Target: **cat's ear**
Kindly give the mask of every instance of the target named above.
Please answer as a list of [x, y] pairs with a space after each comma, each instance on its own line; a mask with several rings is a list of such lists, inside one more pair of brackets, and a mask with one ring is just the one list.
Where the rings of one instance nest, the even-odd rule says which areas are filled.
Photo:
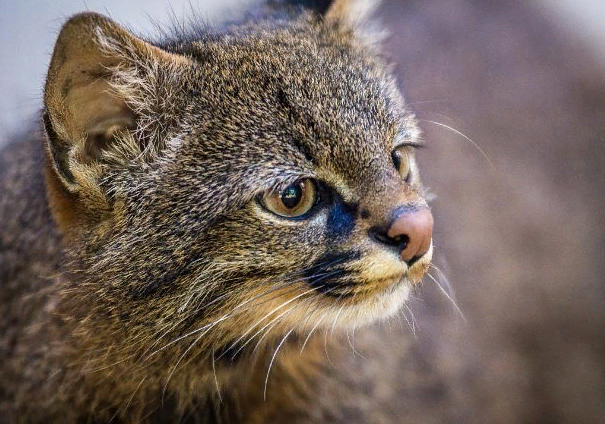
[[379, 0], [333, 0], [330, 5], [325, 14], [327, 20], [343, 22], [355, 25], [359, 23], [365, 22], [374, 11], [379, 4]]
[[154, 108], [148, 104], [154, 102], [150, 93], [158, 76], [153, 74], [154, 70], [178, 67], [186, 59], [166, 52], [136, 37], [106, 17], [92, 13], [84, 13], [73, 17], [63, 26], [55, 46], [48, 73], [44, 95], [44, 122], [47, 138], [47, 156], [56, 174], [70, 192], [93, 186], [100, 177], [100, 163], [105, 156], [119, 161], [119, 156], [135, 155], [148, 148], [148, 144], [158, 142], [149, 137], [145, 138], [138, 124], [141, 119], [153, 120], [145, 110]]
[[[350, 25], [356, 25], [367, 20], [368, 18], [378, 5], [381, 0], [281, 0], [281, 3], [291, 6], [303, 7], [307, 9], [312, 10], [324, 17], [328, 21], [335, 21]], [[275, 2], [280, 2], [280, 0], [272, 0]]]
[[380, 50], [380, 45], [386, 34], [385, 30], [382, 27], [377, 21], [371, 18], [373, 13], [379, 5], [381, 0], [269, 0], [269, 5], [278, 5], [300, 9], [312, 10], [316, 15], [321, 16], [322, 21], [329, 25], [333, 25], [333, 29], [340, 29], [352, 32], [357, 40], [375, 49]]

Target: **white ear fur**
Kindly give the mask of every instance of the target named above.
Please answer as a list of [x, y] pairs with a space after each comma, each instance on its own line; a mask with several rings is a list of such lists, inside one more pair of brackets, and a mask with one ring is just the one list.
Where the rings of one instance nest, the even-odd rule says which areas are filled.
[[331, 5], [326, 14], [326, 19], [329, 20], [345, 22], [350, 25], [356, 26], [366, 21], [376, 9], [381, 1], [379, 0], [334, 0], [333, 4]]
[[376, 19], [372, 19], [372, 15], [380, 4], [381, 0], [335, 0], [325, 14], [325, 18], [327, 22], [334, 22], [354, 30], [357, 40], [374, 49], [380, 50], [381, 43], [388, 36], [387, 32]]

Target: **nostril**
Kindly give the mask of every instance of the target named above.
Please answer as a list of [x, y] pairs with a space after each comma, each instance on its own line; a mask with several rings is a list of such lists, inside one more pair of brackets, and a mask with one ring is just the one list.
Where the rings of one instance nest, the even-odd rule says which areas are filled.
[[397, 247], [400, 250], [404, 250], [407, 246], [409, 242], [409, 237], [406, 235], [400, 235], [390, 238], [390, 239], [393, 244], [393, 246]]
[[375, 229], [370, 230], [370, 234], [373, 239], [379, 243], [389, 246], [396, 247], [399, 251], [404, 250], [407, 246], [409, 242], [409, 238], [406, 234], [401, 234], [393, 237], [389, 237], [386, 231], [377, 228], [373, 228]]

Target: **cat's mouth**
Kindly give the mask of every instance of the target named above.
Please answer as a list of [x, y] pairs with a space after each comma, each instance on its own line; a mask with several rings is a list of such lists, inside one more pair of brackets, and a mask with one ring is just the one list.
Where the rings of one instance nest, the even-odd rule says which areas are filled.
[[426, 259], [424, 258], [417, 262], [407, 269], [409, 270], [403, 276], [410, 284], [414, 286], [418, 286], [422, 281], [424, 276], [428, 271], [431, 263], [432, 251], [432, 245], [431, 248], [431, 254]]
[[399, 286], [405, 284], [416, 286], [420, 285], [425, 274], [427, 273], [430, 266], [430, 260], [417, 263], [407, 269], [407, 271], [383, 279], [379, 284], [387, 287], [387, 290], [395, 290]]
[[418, 286], [422, 281], [430, 266], [432, 258], [433, 247], [431, 242], [429, 250], [424, 256], [409, 266], [401, 263], [387, 260], [379, 264], [375, 264], [369, 269], [365, 273], [364, 277], [367, 282], [360, 286], [357, 291], [359, 294], [363, 293], [370, 296], [395, 291], [400, 285]]
[[343, 324], [344, 328], [372, 323], [387, 318], [396, 314], [408, 299], [412, 287], [418, 286], [430, 267], [433, 248], [431, 243], [429, 252], [411, 266], [392, 268], [388, 274], [379, 275], [375, 273], [372, 279], [359, 286], [353, 295], [345, 299], [341, 299], [341, 305], [335, 304], [330, 309], [336, 310], [336, 316], [343, 315], [347, 319], [334, 319]]

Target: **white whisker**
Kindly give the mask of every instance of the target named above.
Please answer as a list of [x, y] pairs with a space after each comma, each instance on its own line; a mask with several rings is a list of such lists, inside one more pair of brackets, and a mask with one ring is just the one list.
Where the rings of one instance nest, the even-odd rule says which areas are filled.
[[[271, 325], [271, 329], [274, 326], [270, 324], [276, 324], [276, 321], [289, 312], [296, 308], [296, 306], [292, 306], [292, 307], [288, 309], [281, 313], [266, 324], [250, 337], [237, 351], [233, 353], [233, 357], [237, 356], [238, 353], [257, 336], [264, 330]], [[260, 338], [262, 339], [264, 336]]]
[[[348, 330], [347, 331], [347, 336], [348, 342], [352, 350], [353, 354], [365, 359], [364, 356], [359, 353], [355, 348], [354, 343], [352, 340]], [[355, 328], [353, 328], [353, 336], [354, 338], [354, 334]]]
[[266, 401], [267, 386], [270, 372], [275, 359], [278, 352], [281, 347], [284, 343], [288, 337], [294, 330], [294, 328], [292, 328], [284, 337], [277, 347], [274, 353], [270, 362], [265, 381], [264, 386], [263, 399]]
[[174, 344], [183, 339], [198, 333], [199, 332], [211, 328], [220, 322], [223, 321], [229, 317], [229, 315], [223, 315], [222, 317], [215, 321], [211, 323], [205, 325], [192, 331], [185, 334], [171, 341], [162, 347], [154, 351], [148, 355], [145, 359], [147, 359], [152, 356], [164, 350], [170, 346]]
[[213, 347], [212, 352], [212, 366], [215, 383], [217, 391], [218, 399], [219, 397], [220, 404], [223, 404], [223, 400], [221, 394], [215, 366], [215, 351]]
[[305, 339], [300, 351], [301, 355], [305, 347], [311, 336], [315, 330], [319, 325], [325, 317], [327, 315], [323, 315], [317, 322], [313, 327]]
[[432, 281], [434, 281], [437, 286], [440, 290], [447, 298], [452, 304], [463, 320], [466, 324], [467, 321], [463, 313], [455, 301], [447, 292], [443, 287], [438, 281], [438, 280], [429, 273], [427, 273], [427, 274]]
[[279, 322], [274, 322], [265, 332], [259, 339], [255, 345], [252, 352], [253, 354], [257, 351], [265, 337], [276, 327]]
[[462, 137], [473, 145], [481, 154], [487, 161], [492, 170], [496, 169], [493, 163], [487, 154], [477, 143], [467, 136], [461, 132], [455, 129], [450, 126], [436, 121], [421, 119], [419, 121], [427, 122], [448, 129], [458, 135]]
[[[326, 331], [324, 335], [324, 350], [329, 363], [333, 367], [335, 367], [333, 362], [332, 362], [328, 353], [327, 343], [328, 331]], [[336, 322], [344, 306], [345, 305], [342, 305], [337, 314], [331, 329], [330, 335], [332, 335], [336, 324]]]
[[341, 313], [344, 308], [345, 305], [342, 305], [337, 314], [334, 320], [331, 330], [330, 335], [332, 336], [338, 319]]
[[451, 283], [444, 272], [438, 267], [435, 264], [431, 263], [430, 266], [431, 268], [436, 270], [438, 274], [439, 280], [444, 285], [444, 289], [445, 287], [452, 298], [452, 299], [456, 300], [455, 293]]
[[[416, 337], [416, 329], [420, 327], [417, 326], [417, 322], [413, 313], [413, 312], [407, 304], [405, 304], [405, 307], [410, 314], [410, 315], [412, 326], [411, 326], [414, 337], [415, 339]], [[407, 322], [407, 317], [406, 320]]]
[[162, 402], [163, 402], [169, 381], [180, 363], [190, 350], [200, 341], [202, 337], [216, 325], [221, 321], [219, 320], [211, 324], [207, 330], [203, 332], [196, 338], [179, 358], [169, 374], [163, 389], [162, 396]]
[[254, 323], [247, 331], [234, 342], [232, 344], [219, 358], [223, 356], [226, 352], [232, 349], [251, 332], [252, 332], [254, 328], [274, 313], [286, 306], [297, 299], [311, 292], [316, 290], [312, 288], [296, 296], [289, 300], [284, 302], [278, 306], [273, 309], [262, 318]]
[[143, 384], [147, 377], [147, 375], [145, 375], [141, 381], [137, 386], [130, 397], [123, 410], [125, 413], [128, 409], [128, 408], [135, 396], [135, 395], [140, 388], [142, 384]]
[[405, 314], [406, 313], [402, 310], [401, 309], [397, 315], [399, 321], [402, 334], [406, 335], [401, 317], [403, 316], [403, 317], [411, 330], [414, 338], [415, 340], [417, 337], [416, 332], [414, 327], [410, 322]]

